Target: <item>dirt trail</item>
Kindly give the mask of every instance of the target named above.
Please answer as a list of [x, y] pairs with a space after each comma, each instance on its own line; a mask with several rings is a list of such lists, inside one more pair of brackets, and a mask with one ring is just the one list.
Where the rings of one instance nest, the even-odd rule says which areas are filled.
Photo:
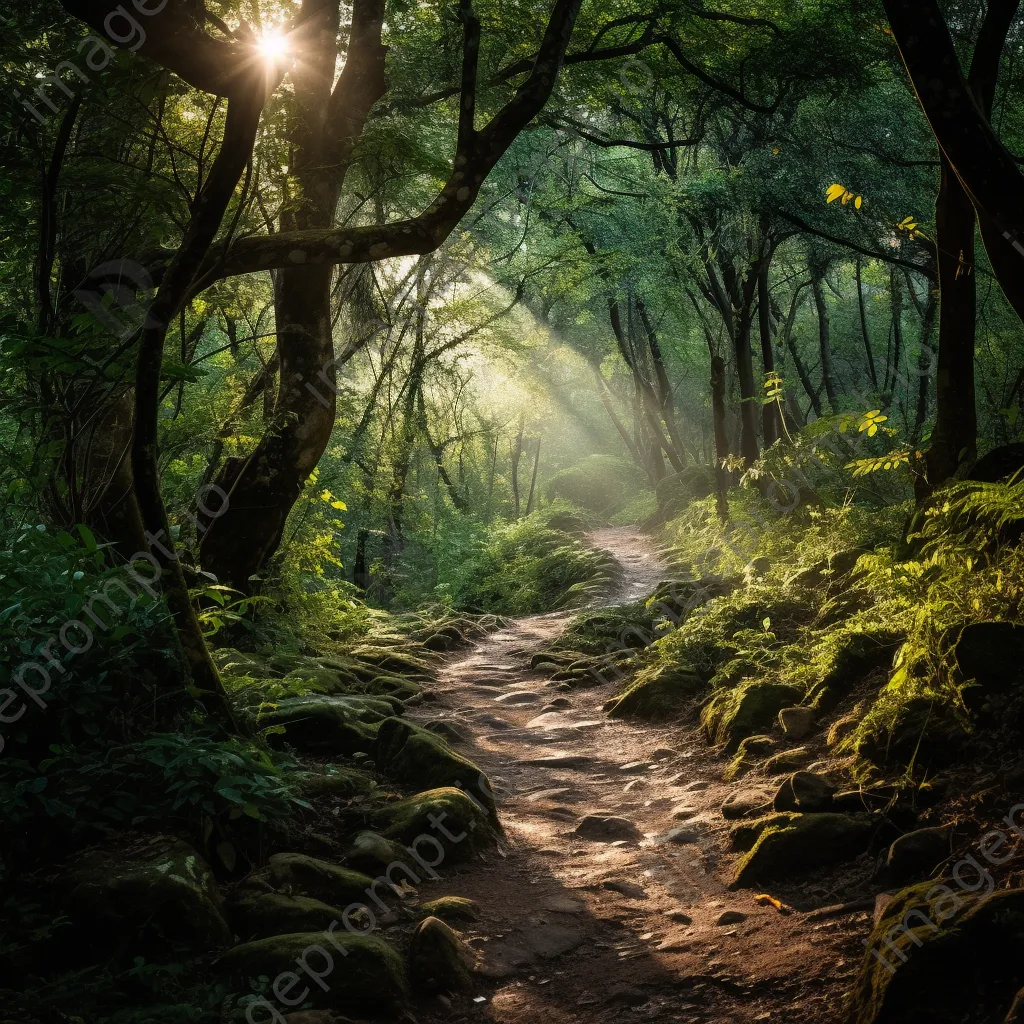
[[[860, 958], [859, 932], [839, 920], [812, 921], [801, 913], [785, 916], [754, 901], [752, 893], [728, 891], [727, 829], [719, 808], [732, 787], [720, 782], [722, 766], [689, 727], [659, 728], [607, 719], [600, 707], [615, 691], [615, 684], [562, 693], [529, 667], [531, 655], [563, 630], [571, 612], [520, 619], [440, 670], [436, 701], [418, 717], [452, 721], [468, 739], [457, 747], [482, 767], [495, 785], [507, 841], [502, 850], [451, 872], [424, 894], [457, 893], [479, 901], [484, 919], [465, 935], [483, 957], [485, 979], [476, 998], [461, 997], [453, 1006], [424, 1007], [420, 1014], [436, 1020], [512, 1022], [603, 1022], [640, 1019], [735, 1024], [772, 1019], [808, 1023], [839, 1020], [838, 998]], [[648, 538], [623, 528], [597, 531], [590, 540], [613, 553], [625, 569], [622, 583], [607, 605], [648, 595], [666, 574]], [[586, 838], [576, 830], [588, 815], [619, 819], [598, 827], [601, 837]], [[819, 907], [833, 896], [826, 879], [815, 895]], [[742, 920], [717, 924], [727, 910], [744, 916]], [[802, 894], [777, 894], [789, 903]]]

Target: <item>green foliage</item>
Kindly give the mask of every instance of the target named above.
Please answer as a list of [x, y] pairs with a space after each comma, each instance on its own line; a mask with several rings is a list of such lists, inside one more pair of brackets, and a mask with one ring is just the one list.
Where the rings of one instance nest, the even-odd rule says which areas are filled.
[[514, 615], [550, 611], [584, 602], [612, 584], [620, 570], [616, 561], [608, 553], [597, 550], [575, 536], [543, 525], [545, 516], [534, 514], [517, 522], [497, 526], [461, 568], [455, 595], [456, 604], [463, 607]]
[[642, 487], [645, 482], [634, 463], [625, 459], [602, 455], [591, 455], [577, 464], [554, 475], [545, 485], [545, 494], [549, 500], [563, 499], [607, 518], [619, 512], [625, 504], [635, 498], [638, 487]]

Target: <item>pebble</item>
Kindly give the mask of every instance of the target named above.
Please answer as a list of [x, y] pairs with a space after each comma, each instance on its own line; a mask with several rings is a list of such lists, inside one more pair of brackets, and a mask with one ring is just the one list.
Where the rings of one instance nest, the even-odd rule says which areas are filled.
[[623, 817], [596, 815], [592, 814], [584, 817], [575, 830], [576, 835], [582, 838], [597, 841], [629, 840], [639, 838], [639, 831], [633, 823]]
[[645, 772], [652, 767], [650, 762], [642, 761], [637, 761], [628, 763], [619, 767], [620, 772], [628, 774], [637, 774]]
[[527, 704], [539, 702], [539, 696], [535, 693], [528, 691], [514, 691], [512, 692], [503, 694], [495, 698], [495, 702], [512, 705]]
[[746, 920], [748, 915], [742, 912], [734, 910], [725, 910], [716, 921], [716, 926], [723, 926], [740, 923]]
[[607, 880], [602, 883], [604, 888], [636, 900], [644, 900], [648, 898], [646, 891], [640, 886], [631, 882], [620, 880]]

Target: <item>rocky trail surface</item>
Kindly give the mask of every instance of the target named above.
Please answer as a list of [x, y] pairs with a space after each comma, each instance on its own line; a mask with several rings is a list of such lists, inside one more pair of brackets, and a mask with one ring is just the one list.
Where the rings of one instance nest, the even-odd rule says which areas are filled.
[[[688, 724], [657, 728], [610, 719], [601, 711], [617, 683], [572, 690], [529, 668], [532, 655], [566, 628], [571, 612], [520, 618], [441, 668], [429, 717], [447, 722], [462, 735], [456, 747], [487, 773], [495, 787], [505, 841], [499, 849], [443, 874], [432, 890], [472, 897], [481, 906], [481, 920], [462, 934], [480, 956], [480, 975], [473, 995], [440, 1000], [425, 1011], [426, 1018], [449, 1021], [568, 1022], [658, 1020], [733, 1024], [775, 1019], [813, 1024], [841, 1019], [840, 1002], [862, 955], [871, 917], [862, 910], [838, 909], [856, 898], [869, 868], [850, 864], [841, 874], [810, 876], [772, 892], [782, 910], [754, 890], [729, 891], [729, 830], [720, 807], [742, 785], [721, 783], [723, 763]], [[597, 531], [590, 540], [613, 554], [624, 568], [621, 584], [605, 605], [646, 597], [667, 573], [648, 538], [624, 528]]]

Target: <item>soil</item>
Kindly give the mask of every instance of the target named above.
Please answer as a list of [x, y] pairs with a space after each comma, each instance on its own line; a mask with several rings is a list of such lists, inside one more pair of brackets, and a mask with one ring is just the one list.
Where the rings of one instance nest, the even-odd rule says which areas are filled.
[[[772, 890], [784, 913], [753, 892], [728, 890], [732, 854], [720, 808], [727, 795], [751, 782], [722, 783], [723, 758], [708, 748], [689, 720], [665, 728], [611, 720], [601, 710], [617, 685], [562, 692], [529, 666], [532, 653], [563, 631], [573, 612], [521, 618], [441, 668], [429, 717], [450, 720], [467, 738], [457, 748], [478, 763], [494, 783], [506, 839], [499, 850], [458, 868], [438, 867], [443, 879], [420, 889], [422, 899], [449, 894], [470, 896], [481, 904], [482, 920], [462, 934], [480, 955], [480, 974], [473, 994], [430, 1001], [417, 1008], [417, 1018], [425, 1021], [576, 1024], [647, 1020], [736, 1024], [767, 1020], [815, 1024], [842, 1020], [842, 997], [859, 965], [871, 923], [872, 866], [867, 858]], [[634, 600], [650, 593], [667, 574], [650, 539], [629, 528], [598, 530], [590, 539], [621, 561], [624, 581], [604, 605]], [[554, 698], [567, 698], [570, 706], [544, 710]]]

